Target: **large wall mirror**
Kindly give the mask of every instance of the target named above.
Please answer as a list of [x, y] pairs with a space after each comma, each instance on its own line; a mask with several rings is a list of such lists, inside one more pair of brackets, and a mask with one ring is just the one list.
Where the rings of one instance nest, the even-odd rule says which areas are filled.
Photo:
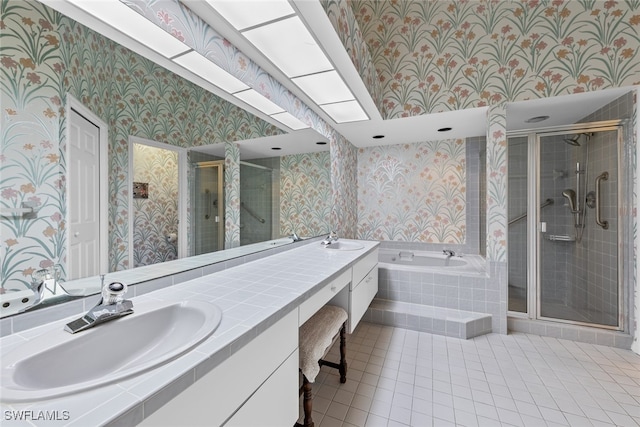
[[[301, 239], [328, 233], [331, 198], [331, 181], [329, 147], [327, 139], [312, 130], [308, 129], [293, 133], [240, 141], [236, 142], [239, 149], [239, 179], [233, 183], [240, 202], [237, 222], [239, 230], [239, 246], [245, 246], [295, 235]], [[197, 255], [218, 250], [232, 245], [225, 237], [226, 200], [225, 163], [226, 156], [224, 144], [215, 144], [191, 149], [189, 159], [191, 190], [189, 194], [191, 210], [191, 254]]]
[[[313, 130], [291, 131], [217, 96], [148, 59], [36, 1], [24, 2], [15, 18], [8, 15], [2, 39], [7, 53], [17, 58], [7, 70], [25, 71], [12, 76], [16, 84], [27, 81], [29, 92], [3, 93], [2, 102], [9, 110], [3, 145], [2, 179], [7, 196], [3, 200], [1, 220], [3, 239], [8, 241], [2, 264], [2, 316], [17, 314], [20, 309], [6, 309], [12, 302], [34, 297], [32, 274], [45, 269], [59, 276], [68, 293], [52, 303], [99, 292], [101, 282], [98, 274], [113, 272], [166, 264], [177, 258], [216, 252], [220, 261], [228, 250], [230, 258], [265, 249], [263, 241], [292, 242], [288, 236], [294, 233], [303, 238], [327, 233], [332, 192], [328, 140]], [[109, 182], [106, 200], [108, 221], [107, 245], [108, 261], [97, 263], [96, 269], [71, 275], [69, 269], [76, 259], [68, 245], [76, 233], [71, 234], [67, 200], [69, 169], [74, 167], [68, 158], [70, 118], [69, 100], [73, 98], [106, 126], [108, 155], [105, 180]], [[238, 190], [239, 217], [235, 223], [240, 232], [237, 244], [227, 239], [225, 218], [229, 196], [225, 186]], [[224, 147], [230, 143], [238, 146], [240, 170], [230, 179], [223, 166], [229, 156]], [[33, 65], [19, 60], [29, 46], [48, 46], [50, 56]], [[184, 156], [186, 171], [176, 185], [162, 181], [176, 176], [169, 169]], [[186, 232], [159, 227], [157, 222], [166, 219], [174, 225], [186, 222]], [[42, 23], [45, 32], [24, 32], [25, 22]], [[205, 231], [205, 221], [225, 226], [217, 231]], [[21, 181], [32, 172], [39, 181], [31, 186]], [[179, 208], [171, 203], [176, 197], [187, 200], [186, 208]], [[163, 198], [152, 204], [151, 199], [160, 189], [167, 190]], [[166, 159], [157, 149], [174, 153]], [[167, 274], [164, 268], [154, 268], [159, 276]], [[132, 136], [139, 148], [131, 151]], [[145, 247], [143, 242], [155, 242], [155, 247]], [[166, 171], [161, 178], [153, 169]], [[34, 206], [35, 214], [26, 213]]]

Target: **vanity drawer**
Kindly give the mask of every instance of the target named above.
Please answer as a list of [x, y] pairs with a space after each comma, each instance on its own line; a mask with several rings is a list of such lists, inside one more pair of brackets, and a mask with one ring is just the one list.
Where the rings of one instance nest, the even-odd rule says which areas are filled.
[[323, 306], [335, 297], [339, 292], [347, 287], [351, 279], [351, 268], [343, 273], [337, 278], [326, 285], [315, 294], [305, 301], [299, 306], [299, 325], [303, 324], [319, 310]]
[[378, 249], [375, 249], [354, 265], [352, 270], [353, 270], [352, 282], [351, 289], [353, 289], [359, 285], [362, 281], [369, 273], [378, 263]]
[[351, 293], [350, 306], [349, 332], [352, 333], [362, 318], [378, 291], [378, 269], [376, 265]]

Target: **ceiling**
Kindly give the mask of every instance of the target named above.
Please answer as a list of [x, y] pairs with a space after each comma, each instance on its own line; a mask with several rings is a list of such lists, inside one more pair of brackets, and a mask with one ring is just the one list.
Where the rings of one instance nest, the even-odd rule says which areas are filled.
[[[355, 146], [360, 147], [417, 142], [429, 140], [482, 136], [486, 134], [486, 107], [469, 109], [387, 120], [383, 120], [319, 1], [313, 0], [289, 0], [371, 120], [336, 124], [293, 83], [260, 52], [203, 0], [182, 0], [190, 9], [305, 103]], [[507, 107], [508, 131], [514, 131], [574, 123], [627, 92], [629, 87], [511, 103]], [[289, 133], [283, 135], [239, 142], [243, 159], [273, 156], [301, 152], [300, 141], [304, 141], [305, 152], [328, 150], [328, 145], [315, 145], [319, 140], [327, 140], [311, 130], [292, 131], [282, 127], [280, 123], [211, 85], [204, 85], [196, 79], [197, 83], [224, 99], [236, 104]], [[192, 81], [194, 76], [187, 70], [182, 69], [134, 40], [122, 34], [115, 34], [113, 29], [61, 0], [42, 0], [51, 7], [176, 73]], [[541, 115], [551, 116], [548, 120], [535, 124], [526, 123], [525, 119]], [[196, 150], [220, 155], [221, 147], [201, 147]], [[383, 139], [374, 139], [373, 135], [384, 135]], [[271, 147], [282, 147], [277, 153]], [[452, 128], [448, 131], [438, 131], [443, 128]]]
[[[336, 32], [319, 1], [301, 0], [289, 0], [341, 75], [369, 116], [371, 120], [340, 124], [336, 124], [258, 50], [202, 0], [183, 0], [189, 7], [238, 48], [295, 94], [355, 146], [362, 147], [392, 144], [410, 143], [429, 140], [482, 136], [486, 135], [486, 107], [475, 108], [388, 120], [383, 120]], [[531, 129], [575, 123], [627, 92], [631, 88], [616, 89], [519, 102], [509, 103], [507, 109], [509, 131]], [[548, 120], [535, 124], [525, 123], [528, 118], [543, 115], [551, 116]], [[373, 135], [384, 135], [384, 139], [374, 139]], [[438, 132], [443, 128], [453, 128], [446, 132]]]

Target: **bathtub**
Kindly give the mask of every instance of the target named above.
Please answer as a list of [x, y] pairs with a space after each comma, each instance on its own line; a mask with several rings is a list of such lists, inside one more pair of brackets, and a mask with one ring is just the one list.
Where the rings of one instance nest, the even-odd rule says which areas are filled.
[[466, 261], [459, 257], [449, 257], [443, 254], [439, 254], [435, 252], [395, 251], [389, 250], [381, 250], [379, 254], [379, 262], [391, 264], [412, 266], [419, 267], [440, 267], [444, 268], [459, 267], [466, 265]]
[[391, 270], [418, 271], [422, 271], [439, 272], [445, 274], [484, 274], [485, 270], [485, 265], [484, 258], [476, 255], [449, 257], [440, 252], [400, 250], [399, 249], [379, 249], [379, 268], [383, 268]]
[[500, 294], [488, 285], [487, 264], [485, 258], [479, 255], [470, 255], [447, 257], [441, 252], [391, 248], [380, 248], [378, 257], [379, 285], [377, 299], [445, 308], [492, 314], [499, 318], [497, 308], [491, 304], [498, 304]]
[[[449, 309], [470, 312], [491, 314], [491, 321], [482, 320], [482, 331], [500, 330], [500, 294], [487, 272], [487, 260], [479, 254], [448, 257], [440, 251], [426, 251], [384, 247], [379, 249], [378, 261], [378, 293], [364, 318], [372, 322], [407, 327], [411, 319], [415, 322], [415, 314], [434, 309]], [[420, 327], [428, 327], [433, 319], [419, 319]]]

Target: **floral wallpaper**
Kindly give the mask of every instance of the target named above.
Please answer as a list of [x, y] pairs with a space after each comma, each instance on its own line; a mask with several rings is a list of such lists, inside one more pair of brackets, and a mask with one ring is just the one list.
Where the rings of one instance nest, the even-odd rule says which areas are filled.
[[294, 232], [301, 236], [315, 236], [327, 233], [331, 230], [330, 218], [332, 194], [330, 165], [331, 161], [329, 151], [282, 156], [280, 160], [280, 233], [287, 236]]
[[567, 0], [545, 0], [405, 1], [345, 0], [355, 15], [356, 22], [351, 25], [350, 32], [359, 31], [367, 45], [382, 87], [383, 106], [380, 110], [384, 118], [395, 118], [490, 105], [507, 101], [518, 101], [636, 84], [640, 83], [640, 63], [637, 58], [640, 41], [640, 1]]
[[[32, 274], [35, 270], [60, 263], [65, 275], [66, 215], [64, 165], [60, 142], [64, 129], [64, 117], [62, 87], [65, 67], [59, 47], [61, 40], [59, 30], [63, 19], [60, 15], [41, 5], [18, 1], [10, 2], [3, 1], [0, 5], [0, 102], [1, 108], [0, 137], [0, 208], [3, 212], [0, 221], [0, 293], [15, 290], [22, 290], [30, 284]], [[20, 208], [23, 202], [35, 203], [39, 210], [36, 218], [28, 219], [18, 215], [4, 215], [4, 211]]]
[[337, 232], [339, 236], [347, 238], [356, 238], [357, 234], [357, 189], [358, 185], [357, 176], [357, 149], [352, 144], [336, 132], [330, 140], [330, 146], [332, 183], [332, 209], [330, 218], [332, 231]]
[[434, 243], [463, 244], [465, 237], [466, 199], [466, 157], [464, 140], [442, 140], [410, 144], [364, 148], [358, 150], [358, 237], [363, 239]]
[[487, 187], [486, 215], [487, 221], [487, 257], [493, 261], [507, 262], [507, 195], [507, 164], [506, 103], [490, 107], [487, 114], [488, 127], [487, 132], [486, 157], [487, 173], [489, 183]]
[[177, 242], [171, 242], [165, 237], [172, 233], [178, 235], [178, 152], [165, 150], [141, 144], [133, 144], [134, 160], [133, 164], [134, 182], [148, 183], [148, 198], [133, 198], [133, 205], [133, 266], [137, 267], [177, 259]]
[[128, 227], [128, 137], [132, 135], [183, 147], [254, 138], [282, 133], [278, 128], [221, 99], [36, 1], [9, 0], [1, 2], [0, 58], [2, 114], [1, 118], [0, 199], [2, 210], [19, 207], [24, 200], [41, 204], [37, 219], [0, 216], [2, 289], [21, 289], [29, 283], [34, 269], [54, 264], [61, 264], [64, 278], [66, 271], [66, 205], [65, 112], [66, 92], [70, 93], [109, 125], [109, 267], [111, 271], [126, 269], [133, 264], [132, 255], [128, 253], [127, 243], [131, 233]]
[[240, 246], [240, 149], [238, 145], [231, 142], [225, 142], [225, 149], [224, 183], [225, 211], [225, 248], [228, 249]]

